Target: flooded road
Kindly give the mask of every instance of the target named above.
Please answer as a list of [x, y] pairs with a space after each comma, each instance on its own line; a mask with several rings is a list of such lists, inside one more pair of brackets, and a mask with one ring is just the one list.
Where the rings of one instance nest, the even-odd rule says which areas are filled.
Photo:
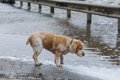
[[[72, 12], [72, 17], [71, 19], [67, 19], [65, 10], [57, 9], [56, 10], [54, 15], [50, 14], [49, 13], [49, 7], [44, 6], [41, 15], [39, 12], [38, 14], [37, 6], [33, 5], [32, 9], [30, 12], [26, 10], [28, 8], [24, 5], [22, 10], [15, 7], [13, 7], [9, 5], [0, 3], [0, 38], [1, 36], [0, 43], [0, 77], [4, 79], [29, 80], [82, 80], [119, 80], [120, 76], [120, 44], [119, 40], [120, 36], [117, 32], [117, 20], [115, 19], [103, 17], [101, 16], [93, 15], [93, 20], [92, 25], [90, 29], [86, 27], [86, 14], [76, 12]], [[66, 55], [65, 58], [65, 65], [64, 63], [63, 68], [60, 72], [56, 72], [56, 68], [54, 62], [53, 64], [54, 59], [54, 55], [48, 51], [43, 49], [43, 50], [39, 58], [41, 59], [44, 65], [39, 68], [36, 68], [32, 59], [32, 50], [30, 46], [26, 46], [25, 44], [28, 37], [31, 33], [35, 32], [38, 31], [45, 31], [52, 32], [60, 34], [62, 34], [75, 38], [81, 39], [85, 44], [85, 46], [87, 50], [85, 50], [86, 56], [80, 58], [75, 55], [71, 54]], [[19, 3], [16, 3], [15, 6], [19, 6]], [[38, 75], [38, 77], [35, 76]]]

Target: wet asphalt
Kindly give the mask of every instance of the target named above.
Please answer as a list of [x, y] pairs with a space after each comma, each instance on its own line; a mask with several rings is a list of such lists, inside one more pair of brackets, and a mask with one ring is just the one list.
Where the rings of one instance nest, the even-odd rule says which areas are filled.
[[[63, 10], [61, 16], [61, 11], [58, 10], [56, 15], [54, 17], [48, 12], [49, 8], [44, 7], [43, 10], [44, 11], [40, 14], [38, 13], [36, 9], [31, 10], [30, 12], [26, 10], [26, 6], [23, 6], [23, 10], [22, 8], [21, 10], [16, 7], [15, 7], [5, 4], [0, 3], [0, 13], [0, 35], [1, 39], [0, 44], [0, 56], [5, 56], [5, 57], [1, 58], [0, 59], [0, 76], [1, 80], [100, 80], [100, 79], [89, 76], [88, 76], [85, 74], [79, 74], [72, 72], [72, 70], [67, 68], [63, 66], [63, 68], [62, 69], [58, 71], [55, 66], [56, 65], [51, 63], [47, 64], [43, 63], [43, 65], [38, 67], [35, 66], [33, 60], [27, 61], [26, 60], [28, 59], [32, 59], [31, 54], [32, 56], [32, 50], [30, 47], [25, 45], [27, 39], [30, 34], [37, 31], [47, 31], [62, 34], [67, 35], [74, 38], [79, 38], [79, 36], [81, 40], [81, 33], [79, 32], [84, 32], [84, 30], [83, 29], [73, 28], [73, 26], [65, 16], [66, 16], [66, 12]], [[99, 60], [99, 58], [103, 58], [102, 57], [92, 54], [87, 54], [85, 58], [78, 59], [77, 57], [73, 56], [67, 56], [66, 61], [65, 59], [65, 64], [76, 65], [84, 65], [88, 66], [93, 65], [101, 65], [102, 63], [106, 65], [112, 65], [108, 63], [103, 60], [105, 59]], [[47, 60], [53, 62], [54, 57], [52, 54], [52, 56], [44, 49], [42, 53], [47, 53], [49, 54], [41, 54], [40, 58], [43, 60]], [[77, 25], [85, 24], [84, 17], [87, 15], [82, 14], [82, 15], [80, 18], [84, 19], [83, 20], [76, 22], [73, 21], [73, 23], [77, 23]], [[7, 56], [11, 57], [12, 55], [12, 59], [6, 58], [6, 57]], [[25, 61], [22, 59], [20, 58], [24, 58], [26, 59]], [[16, 6], [19, 6], [19, 3], [17, 3]], [[73, 16], [74, 19], [78, 18], [74, 16]], [[95, 33], [98, 33], [95, 28]], [[83, 28], [84, 25], [80, 26]], [[37, 6], [36, 7], [34, 6], [33, 8], [36, 8]], [[60, 17], [62, 18], [57, 18]], [[94, 24], [97, 25], [99, 24]], [[87, 34], [82, 34], [85, 35]]]

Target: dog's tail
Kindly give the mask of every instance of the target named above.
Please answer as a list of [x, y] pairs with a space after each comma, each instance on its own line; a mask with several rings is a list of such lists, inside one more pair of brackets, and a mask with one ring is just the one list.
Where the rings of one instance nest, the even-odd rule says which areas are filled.
[[26, 44], [27, 46], [30, 42], [30, 36], [27, 40]]

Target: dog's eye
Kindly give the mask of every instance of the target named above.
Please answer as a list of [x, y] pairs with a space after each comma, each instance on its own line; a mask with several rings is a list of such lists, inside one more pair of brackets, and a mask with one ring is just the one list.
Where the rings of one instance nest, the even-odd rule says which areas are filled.
[[77, 47], [76, 49], [76, 53], [81, 50], [83, 49], [81, 47]]
[[79, 50], [82, 50], [82, 48], [79, 48]]

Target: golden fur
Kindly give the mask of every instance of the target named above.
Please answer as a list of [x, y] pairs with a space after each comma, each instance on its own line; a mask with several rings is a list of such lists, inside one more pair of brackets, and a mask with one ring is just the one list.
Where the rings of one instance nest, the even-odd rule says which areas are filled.
[[33, 49], [34, 55], [33, 53], [33, 58], [35, 62], [36, 65], [41, 65], [41, 64], [38, 60], [38, 56], [40, 53], [42, 49], [43, 48], [44, 48], [52, 52], [53, 54], [54, 52], [55, 58], [55, 62], [58, 69], [61, 65], [62, 63], [63, 65], [63, 55], [64, 55], [70, 52], [73, 53], [77, 54], [79, 56], [84, 56], [83, 47], [84, 46], [82, 42], [80, 40], [74, 39], [71, 38], [63, 35], [53, 34], [55, 33], [43, 32], [36, 32], [32, 34], [28, 39], [26, 44], [27, 44], [31, 43], [30, 44]]

